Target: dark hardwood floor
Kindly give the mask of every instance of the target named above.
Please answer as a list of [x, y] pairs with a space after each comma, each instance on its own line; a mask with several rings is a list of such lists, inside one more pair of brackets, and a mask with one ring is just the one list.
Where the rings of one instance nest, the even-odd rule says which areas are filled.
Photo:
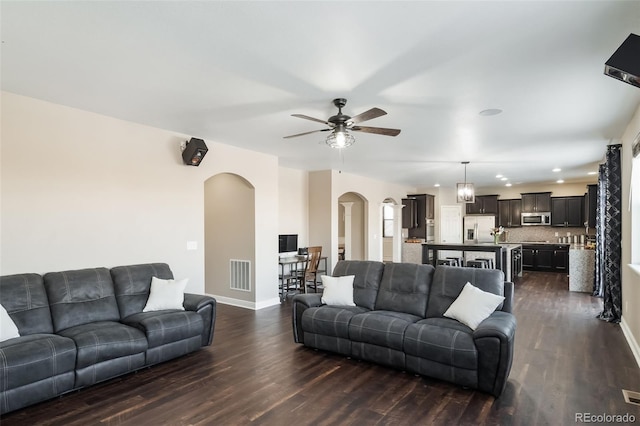
[[98, 424], [153, 425], [240, 425], [249, 424], [272, 425], [454, 425], [564, 425], [576, 423], [576, 413], [605, 414], [632, 414], [640, 424], [640, 407], [623, 402], [622, 388], [640, 392], [640, 371], [618, 325], [603, 322], [595, 318], [601, 309], [601, 300], [588, 295], [568, 292], [566, 274], [529, 272], [516, 283], [514, 310], [518, 321], [515, 358], [506, 390], [500, 399], [443, 382], [303, 347], [292, 342], [290, 303], [257, 311], [219, 305], [213, 346], [190, 355], [6, 415], [0, 421], [1, 425], [87, 425]]

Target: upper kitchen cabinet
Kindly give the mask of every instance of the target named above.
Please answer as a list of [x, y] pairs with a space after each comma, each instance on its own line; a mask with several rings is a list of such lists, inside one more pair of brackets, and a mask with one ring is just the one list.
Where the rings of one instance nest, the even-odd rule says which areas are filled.
[[584, 200], [585, 210], [584, 221], [587, 222], [590, 228], [595, 228], [596, 224], [597, 198], [597, 184], [591, 184], [587, 186], [587, 192], [585, 195], [585, 202]]
[[583, 216], [584, 204], [584, 196], [573, 196], [569, 197], [555, 197], [551, 198], [551, 226], [570, 227], [579, 227], [584, 226]]
[[401, 200], [404, 207], [402, 210], [402, 228], [406, 228], [410, 229], [418, 226], [417, 219], [417, 200], [414, 198], [407, 198]]
[[426, 219], [431, 219], [431, 220], [435, 219], [435, 196], [427, 194], [425, 197], [426, 207], [425, 206], [426, 212]]
[[498, 195], [487, 195], [483, 196], [475, 196], [475, 203], [466, 203], [466, 214], [498, 214]]
[[521, 208], [523, 213], [550, 212], [551, 210], [551, 192], [542, 192], [538, 193], [522, 193], [522, 204]]
[[521, 227], [521, 199], [510, 199], [508, 200], [498, 200], [498, 226], [509, 227]]

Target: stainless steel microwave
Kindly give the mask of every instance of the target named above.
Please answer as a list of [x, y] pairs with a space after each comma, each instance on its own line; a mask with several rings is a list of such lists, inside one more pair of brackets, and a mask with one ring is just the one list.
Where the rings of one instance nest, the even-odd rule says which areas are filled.
[[524, 226], [540, 225], [544, 225], [551, 226], [551, 212], [533, 212], [531, 213], [521, 213], [521, 225]]

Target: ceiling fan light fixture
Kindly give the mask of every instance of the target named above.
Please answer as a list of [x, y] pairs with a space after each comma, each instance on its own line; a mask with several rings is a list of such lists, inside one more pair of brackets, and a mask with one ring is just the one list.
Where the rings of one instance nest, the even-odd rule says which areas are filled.
[[330, 133], [326, 140], [326, 144], [332, 148], [342, 149], [351, 146], [355, 142], [355, 138], [346, 130], [337, 129]]

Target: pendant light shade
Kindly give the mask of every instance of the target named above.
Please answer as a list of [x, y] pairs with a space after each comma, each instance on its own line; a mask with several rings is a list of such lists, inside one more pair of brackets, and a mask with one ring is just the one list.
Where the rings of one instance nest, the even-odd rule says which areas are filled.
[[326, 144], [333, 148], [337, 148], [339, 149], [349, 147], [356, 141], [352, 134], [349, 133], [343, 125], [338, 125], [329, 135], [326, 139]]
[[464, 165], [464, 183], [457, 183], [457, 203], [475, 203], [475, 192], [473, 183], [467, 183], [466, 167], [469, 162], [468, 161], [460, 163]]

